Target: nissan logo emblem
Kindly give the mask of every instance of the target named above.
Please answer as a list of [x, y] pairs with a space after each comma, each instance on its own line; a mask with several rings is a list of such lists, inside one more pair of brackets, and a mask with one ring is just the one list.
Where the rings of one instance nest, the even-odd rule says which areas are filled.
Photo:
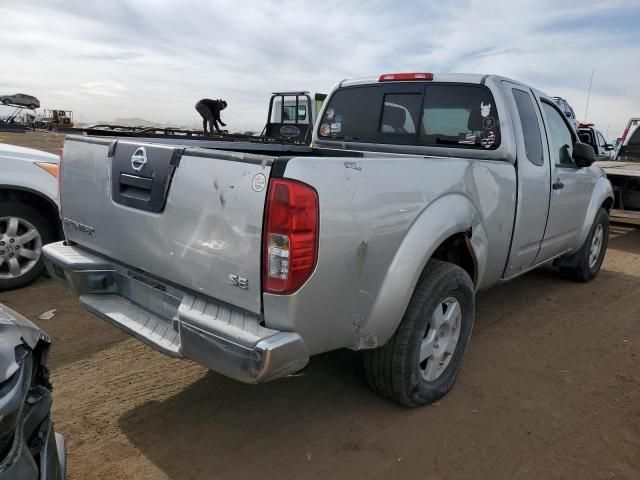
[[145, 147], [139, 147], [134, 153], [131, 158], [131, 165], [134, 170], [138, 172], [142, 170], [147, 163], [147, 153]]

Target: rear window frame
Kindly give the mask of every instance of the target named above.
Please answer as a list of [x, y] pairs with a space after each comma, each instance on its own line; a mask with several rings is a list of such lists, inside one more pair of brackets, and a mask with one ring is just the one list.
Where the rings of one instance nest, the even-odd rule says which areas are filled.
[[[500, 112], [492, 89], [484, 83], [439, 81], [403, 81], [405, 82], [371, 83], [341, 87], [335, 90], [326, 103], [326, 107], [322, 112], [315, 131], [318, 141], [323, 142], [345, 142], [361, 144], [387, 146], [405, 146], [423, 149], [434, 149], [438, 150], [449, 149], [464, 150], [476, 152], [496, 152], [504, 143], [501, 133], [496, 136], [498, 140], [490, 148], [486, 148], [479, 144], [474, 145], [458, 144], [436, 144], [420, 142], [424, 113], [426, 95], [430, 86], [459, 86], [483, 89], [491, 101], [492, 113], [497, 119], [496, 126], [499, 132], [502, 128], [501, 116], [505, 115], [505, 112]], [[366, 138], [344, 138], [344, 136], [323, 136], [321, 132], [322, 126], [328, 122], [325, 116], [327, 112], [332, 109], [332, 103], [336, 95], [341, 92], [353, 89], [372, 88], [378, 89], [378, 97], [374, 99], [378, 107], [378, 113], [375, 122], [375, 128], [371, 129], [371, 135]], [[416, 127], [415, 137], [409, 141], [407, 136], [392, 138], [393, 134], [379, 132], [384, 112], [384, 98], [390, 94], [407, 94], [416, 93], [419, 88], [422, 99], [420, 113]]]

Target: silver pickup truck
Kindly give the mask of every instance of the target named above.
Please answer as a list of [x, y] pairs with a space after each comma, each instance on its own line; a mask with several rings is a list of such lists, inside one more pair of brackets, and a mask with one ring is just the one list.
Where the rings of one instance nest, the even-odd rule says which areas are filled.
[[497, 76], [398, 74], [340, 82], [331, 93], [314, 128], [312, 147], [295, 155], [260, 155], [244, 152], [236, 143], [233, 151], [109, 138], [69, 136], [65, 144], [60, 177], [60, 199], [66, 241], [43, 248], [51, 275], [68, 282], [84, 307], [167, 355], [190, 358], [215, 371], [244, 382], [255, 383], [286, 376], [304, 368], [312, 355], [343, 348], [363, 350], [365, 375], [373, 390], [406, 406], [418, 406], [435, 401], [452, 388], [474, 325], [474, 293], [550, 262], [571, 278], [587, 282], [598, 273], [607, 247], [608, 215], [613, 199], [611, 184], [594, 162], [594, 149], [581, 143], [552, 98], [518, 82]]

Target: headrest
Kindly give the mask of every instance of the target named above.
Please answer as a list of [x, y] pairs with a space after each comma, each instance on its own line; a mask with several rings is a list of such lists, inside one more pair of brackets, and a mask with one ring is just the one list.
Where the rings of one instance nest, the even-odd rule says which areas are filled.
[[483, 131], [483, 118], [481, 114], [481, 108], [475, 108], [470, 111], [470, 114], [468, 119], [467, 128], [471, 131]]
[[406, 120], [406, 112], [403, 108], [387, 105], [385, 105], [384, 120], [385, 124], [394, 128], [399, 129], [403, 128], [405, 124]]

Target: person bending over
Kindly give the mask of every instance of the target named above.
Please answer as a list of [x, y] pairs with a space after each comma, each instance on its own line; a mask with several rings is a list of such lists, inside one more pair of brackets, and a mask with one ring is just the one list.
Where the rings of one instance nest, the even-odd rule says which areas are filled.
[[195, 108], [202, 118], [203, 120], [203, 126], [204, 134], [213, 133], [215, 128], [216, 133], [220, 133], [220, 126], [227, 126], [222, 121], [219, 113], [227, 107], [227, 102], [223, 100], [202, 99], [196, 103]]

